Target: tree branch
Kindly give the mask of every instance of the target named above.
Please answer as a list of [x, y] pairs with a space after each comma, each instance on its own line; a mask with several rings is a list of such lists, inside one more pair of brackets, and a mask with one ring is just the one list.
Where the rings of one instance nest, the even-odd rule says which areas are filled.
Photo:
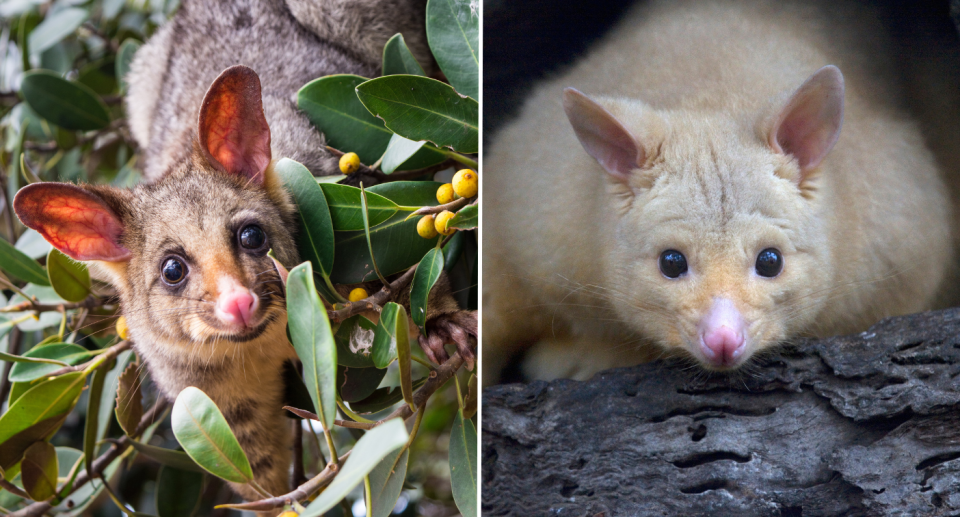
[[130, 348], [132, 344], [129, 340], [124, 340], [117, 344], [112, 346], [105, 351], [97, 355], [89, 361], [75, 366], [67, 366], [57, 370], [44, 377], [54, 377], [68, 373], [84, 370], [95, 362], [102, 361], [104, 364], [116, 356], [121, 352]]
[[116, 300], [114, 297], [99, 297], [91, 295], [81, 302], [58, 304], [43, 304], [32, 300], [28, 300], [17, 304], [0, 308], [0, 313], [11, 313], [29, 311], [39, 312], [60, 311], [84, 308], [88, 309], [100, 307]]
[[[457, 163], [454, 159], [447, 159], [439, 164], [420, 169], [405, 171], [396, 171], [388, 175], [377, 169], [373, 169], [361, 163], [358, 170], [350, 175], [358, 175], [361, 179], [372, 178], [378, 184], [393, 181], [400, 181], [418, 177], [427, 174], [434, 173], [452, 167], [456, 167]], [[327, 150], [336, 157], [342, 157], [345, 153], [327, 145]]]
[[423, 207], [412, 213], [415, 215], [436, 214], [447, 210], [453, 212], [455, 212], [468, 204], [469, 198], [459, 198], [449, 203], [436, 206]]
[[348, 452], [339, 457], [339, 464], [332, 462], [328, 463], [326, 468], [317, 475], [301, 485], [296, 490], [284, 495], [265, 499], [253, 502], [233, 505], [221, 505], [217, 508], [228, 508], [241, 510], [260, 511], [268, 511], [298, 501], [305, 499], [320, 489], [329, 484], [338, 472], [343, 462], [350, 455], [351, 451]]
[[368, 297], [357, 302], [348, 303], [345, 307], [327, 312], [331, 323], [338, 323], [350, 317], [367, 311], [374, 310], [391, 300], [393, 295], [403, 289], [412, 281], [417, 265], [414, 265], [392, 282], [379, 291]]

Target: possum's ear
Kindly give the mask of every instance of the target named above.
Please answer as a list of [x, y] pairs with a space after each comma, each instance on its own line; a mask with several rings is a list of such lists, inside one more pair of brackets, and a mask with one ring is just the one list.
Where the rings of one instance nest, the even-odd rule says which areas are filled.
[[828, 65], [815, 72], [793, 95], [781, 111], [773, 125], [769, 134], [769, 144], [775, 152], [792, 155], [797, 159], [803, 175], [818, 166], [834, 146], [839, 137], [843, 119], [844, 83], [843, 76], [838, 68], [832, 65]]
[[270, 132], [263, 112], [260, 81], [256, 73], [247, 66], [237, 65], [224, 70], [214, 81], [204, 97], [199, 114], [198, 136], [201, 149], [212, 166], [221, 171], [245, 177], [259, 184], [263, 183], [265, 170], [271, 161]]
[[84, 261], [95, 260], [111, 262], [128, 261], [131, 257], [131, 252], [120, 243], [123, 225], [119, 217], [101, 197], [76, 185], [51, 182], [42, 182], [28, 185], [19, 191], [14, 200], [14, 210], [24, 225], [37, 231], [53, 246], [73, 259]]
[[618, 180], [625, 181], [629, 178], [631, 172], [641, 167], [646, 161], [645, 151], [637, 142], [633, 134], [605, 108], [574, 88], [566, 88], [563, 93], [563, 107], [576, 135], [587, 153], [598, 161], [600, 165]]

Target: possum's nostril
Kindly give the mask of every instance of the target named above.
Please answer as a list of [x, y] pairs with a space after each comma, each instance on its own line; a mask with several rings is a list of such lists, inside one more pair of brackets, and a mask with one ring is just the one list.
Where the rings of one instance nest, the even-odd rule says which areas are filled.
[[219, 320], [226, 324], [244, 327], [249, 326], [258, 306], [258, 297], [233, 279], [219, 282], [220, 291], [215, 312]]

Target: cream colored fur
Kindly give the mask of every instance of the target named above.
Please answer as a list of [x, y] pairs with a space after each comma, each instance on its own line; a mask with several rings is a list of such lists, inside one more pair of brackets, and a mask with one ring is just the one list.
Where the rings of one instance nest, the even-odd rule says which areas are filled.
[[[536, 344], [522, 369], [534, 378], [587, 377], [599, 370], [690, 350], [698, 321], [715, 295], [731, 297], [747, 320], [752, 354], [797, 335], [822, 336], [859, 331], [881, 318], [930, 308], [951, 258], [950, 209], [936, 165], [913, 121], [898, 106], [898, 92], [882, 59], [882, 34], [869, 18], [833, 1], [825, 14], [809, 4], [745, 1], [663, 1], [636, 8], [595, 49], [561, 75], [537, 87], [518, 119], [493, 138], [484, 166], [483, 345], [484, 383], [496, 382], [501, 369], [520, 348]], [[829, 63], [838, 66], [846, 78], [845, 117], [838, 143], [816, 171], [798, 185], [797, 160], [774, 152], [766, 142], [770, 127], [789, 96], [813, 73]], [[627, 127], [652, 158], [648, 168], [634, 173], [627, 185], [613, 180], [581, 147], [560, 105], [563, 87], [575, 87], [600, 103]], [[670, 248], [685, 250], [692, 274], [680, 281], [667, 279], [658, 271], [658, 254]], [[751, 273], [757, 253], [765, 247], [778, 247], [784, 254], [784, 272], [770, 280]]]

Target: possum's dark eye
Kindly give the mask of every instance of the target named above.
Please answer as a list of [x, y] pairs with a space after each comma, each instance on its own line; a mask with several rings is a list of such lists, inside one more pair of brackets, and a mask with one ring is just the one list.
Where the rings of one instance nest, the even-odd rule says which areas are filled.
[[781, 272], [783, 265], [783, 259], [781, 253], [776, 248], [768, 248], [763, 250], [758, 254], [755, 267], [757, 274], [761, 276], [771, 278], [776, 276]]
[[667, 250], [661, 253], [659, 260], [659, 267], [662, 274], [669, 278], [677, 278], [688, 271], [688, 267], [686, 259], [684, 255], [678, 251], [674, 250]]
[[252, 224], [242, 228], [239, 233], [239, 242], [242, 247], [249, 250], [259, 250], [264, 244], [266, 240], [266, 236], [263, 230], [258, 225]]
[[186, 266], [180, 259], [171, 257], [165, 260], [161, 269], [163, 280], [170, 285], [175, 285], [182, 281], [186, 274]]

